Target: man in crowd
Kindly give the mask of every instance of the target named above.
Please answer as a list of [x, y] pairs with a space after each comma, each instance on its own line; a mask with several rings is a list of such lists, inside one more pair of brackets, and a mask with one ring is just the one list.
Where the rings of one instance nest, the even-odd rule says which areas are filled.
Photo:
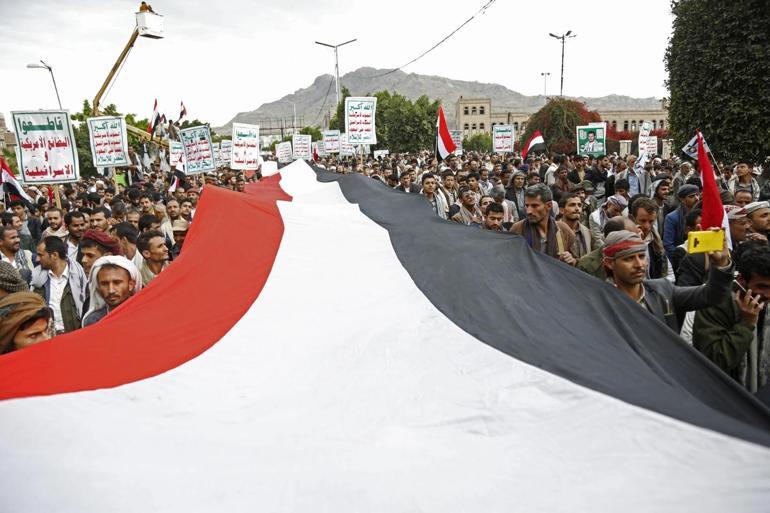
[[724, 297], [720, 303], [709, 308], [696, 312], [693, 327], [693, 341], [696, 348], [725, 372], [752, 393], [756, 393], [761, 387], [767, 385], [770, 372], [770, 356], [768, 352], [768, 331], [770, 321], [767, 317], [765, 306], [770, 296], [770, 247], [760, 242], [747, 242], [738, 250], [737, 269], [737, 289], [732, 296]]
[[738, 190], [748, 191], [752, 197], [751, 201], [756, 203], [760, 198], [760, 186], [756, 179], [752, 176], [752, 170], [753, 166], [744, 160], [742, 160], [735, 166], [735, 175], [728, 181], [727, 188], [734, 196]]
[[589, 216], [589, 227], [593, 242], [595, 247], [601, 246], [603, 242], [603, 229], [608, 219], [621, 215], [627, 207], [627, 200], [622, 196], [610, 196], [606, 201]]
[[110, 211], [103, 207], [98, 207], [92, 210], [90, 217], [90, 229], [106, 233], [109, 229], [109, 219], [111, 216]]
[[654, 228], [658, 218], [657, 214], [658, 206], [656, 202], [648, 197], [642, 196], [635, 200], [631, 205], [629, 209], [629, 217], [639, 226], [643, 240], [647, 245], [647, 262], [648, 266], [647, 271], [646, 278], [655, 279], [666, 278], [674, 282], [674, 275], [673, 270], [670, 266], [660, 237]]
[[475, 194], [468, 187], [464, 187], [459, 190], [460, 198], [460, 205], [455, 205], [450, 208], [449, 215], [451, 220], [466, 225], [481, 225], [483, 221], [483, 215], [477, 204]]
[[11, 227], [4, 226], [0, 228], [0, 260], [8, 263], [14, 267], [19, 273], [25, 282], [29, 283], [31, 279], [33, 266], [31, 252], [22, 249], [18, 230]]
[[576, 237], [576, 243], [575, 248], [576, 252], [575, 256], [578, 260], [592, 251], [592, 238], [589, 229], [580, 222], [583, 207], [583, 203], [579, 195], [573, 192], [563, 195], [559, 202], [559, 207], [563, 222], [573, 231]]
[[734, 194], [734, 198], [736, 206], [744, 207], [748, 205], [753, 202], [752, 191], [739, 189]]
[[652, 183], [653, 195], [653, 199], [657, 206], [658, 207], [657, 212], [656, 229], [659, 236], [662, 236], [665, 225], [665, 218], [669, 208], [670, 179], [669, 181], [668, 175], [663, 174], [656, 177]]
[[682, 319], [687, 311], [695, 311], [717, 305], [730, 295], [730, 287], [733, 275], [733, 266], [726, 247], [720, 251], [708, 253], [711, 266], [706, 284], [693, 287], [678, 287], [667, 279], [646, 280], [647, 264], [646, 260], [647, 245], [638, 234], [627, 231], [619, 231], [608, 235], [603, 248], [604, 262], [609, 281], [629, 298], [637, 303], [676, 332], [680, 332]]
[[536, 251], [544, 253], [565, 263], [574, 266], [578, 262], [574, 255], [575, 233], [564, 223], [553, 219], [551, 212], [553, 205], [553, 197], [550, 189], [543, 184], [529, 187], [525, 192], [525, 203], [527, 218], [514, 224], [510, 231], [518, 235], [523, 236], [529, 246]]
[[131, 223], [125, 222], [113, 226], [112, 231], [112, 235], [117, 240], [120, 247], [120, 253], [134, 263], [138, 270], [142, 267], [144, 260], [141, 254], [138, 250], [136, 244], [139, 232]]
[[761, 201], [748, 204], [745, 208], [751, 223], [751, 231], [762, 235], [768, 237], [770, 230], [770, 204], [766, 201]]
[[[606, 281], [607, 277], [604, 265], [602, 248], [601, 246], [581, 257], [577, 265], [578, 269], [591, 275], [602, 281]], [[608, 220], [605, 225], [603, 231], [604, 239], [611, 233], [624, 230], [639, 234], [640, 231], [637, 225], [631, 220], [622, 216], [617, 216]]]
[[33, 216], [29, 216], [23, 202], [19, 200], [14, 200], [9, 203], [9, 206], [15, 215], [17, 215], [22, 222], [22, 226], [19, 232], [19, 236], [29, 236], [31, 241], [35, 244], [40, 240], [42, 233], [42, 228], [40, 220]]
[[80, 244], [81, 264], [86, 275], [90, 278], [90, 273], [92, 265], [98, 258], [108, 255], [120, 255], [120, 247], [117, 241], [104, 231], [89, 229], [84, 233]]
[[80, 242], [87, 227], [84, 214], [78, 211], [71, 211], [64, 216], [64, 220], [67, 231], [67, 235], [65, 239], [68, 250], [68, 258], [72, 261], [76, 261], [78, 255]]
[[411, 183], [411, 175], [407, 172], [403, 172], [399, 178], [399, 185], [394, 189], [407, 193], [419, 193], [420, 191], [416, 185]]
[[63, 214], [61, 209], [56, 207], [50, 207], [45, 211], [45, 216], [48, 226], [42, 233], [42, 237], [55, 236], [61, 238], [62, 240], [66, 239], [68, 234], [64, 224]]
[[137, 239], [137, 247], [144, 260], [142, 267], [139, 269], [142, 277], [142, 282], [146, 286], [164, 270], [168, 265], [169, 253], [164, 234], [156, 230], [152, 230], [141, 233]]
[[96, 260], [93, 267], [93, 273], [89, 281], [89, 287], [91, 300], [89, 311], [84, 315], [82, 324], [84, 328], [98, 322], [110, 312], [122, 304], [142, 288], [142, 278], [135, 265], [123, 256], [105, 256]]
[[674, 211], [668, 214], [665, 220], [663, 236], [663, 244], [667, 255], [670, 261], [672, 259], [675, 248], [680, 245], [686, 240], [685, 219], [688, 213], [695, 206], [699, 199], [699, 190], [697, 186], [689, 184], [684, 184], [678, 189], [679, 207]]
[[487, 230], [494, 231], [502, 231], [502, 227], [504, 214], [504, 210], [502, 205], [498, 203], [491, 203], [487, 208], [482, 227]]
[[81, 266], [75, 261], [69, 259], [66, 243], [60, 238], [56, 236], [47, 236], [37, 245], [37, 259], [40, 265], [34, 269], [31, 285], [34, 291], [42, 296], [53, 312], [54, 326], [56, 335], [73, 331], [79, 328], [86, 296], [87, 286], [87, 279]]
[[435, 176], [431, 173], [427, 172], [422, 175], [422, 189], [421, 193], [431, 206], [431, 207], [436, 214], [443, 219], [447, 218], [448, 205], [446, 204], [442, 194], [437, 193], [437, 189], [438, 185]]
[[174, 242], [170, 252], [170, 256], [171, 260], [175, 260], [179, 255], [181, 253], [186, 236], [189, 229], [189, 223], [183, 219], [177, 219], [172, 223], [172, 227]]

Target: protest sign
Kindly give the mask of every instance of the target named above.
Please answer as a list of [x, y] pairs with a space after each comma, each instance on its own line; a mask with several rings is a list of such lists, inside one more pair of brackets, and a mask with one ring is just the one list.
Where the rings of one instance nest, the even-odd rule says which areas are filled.
[[389, 150], [385, 149], [386, 150], [375, 150], [373, 153], [374, 158], [377, 159], [384, 158], [384, 157], [389, 155]]
[[606, 123], [594, 123], [584, 126], [577, 126], [577, 154], [586, 156], [590, 155], [596, 157], [606, 154]]
[[673, 139], [662, 139], [662, 146], [661, 157], [665, 159], [671, 158], [673, 154]]
[[230, 167], [235, 170], [254, 169], [258, 169], [259, 151], [260, 147], [259, 126], [255, 125], [239, 123], [233, 123], [232, 128], [232, 158], [227, 160], [230, 161]]
[[456, 146], [456, 150], [452, 153], [457, 156], [461, 156], [463, 153], [462, 145], [463, 137], [463, 130], [450, 130], [449, 132], [452, 140]]
[[233, 148], [232, 150], [233, 141], [228, 139], [220, 141], [219, 157], [219, 161], [217, 163], [218, 166], [229, 166], [231, 163], [232, 154]]
[[347, 156], [351, 156], [355, 155], [355, 147], [349, 143], [347, 134], [343, 132], [340, 136], [340, 149], [339, 156], [342, 157]]
[[18, 166], [25, 184], [53, 184], [79, 181], [79, 166], [74, 137], [68, 111], [15, 111], [11, 113], [19, 148], [18, 159]]
[[306, 160], [312, 160], [312, 139], [310, 135], [296, 134], [292, 135], [293, 158], [297, 160], [301, 159]]
[[[698, 159], [698, 150], [697, 133], [681, 150], [690, 157], [694, 159]], [[704, 135], [703, 140], [704, 148], [706, 152], [710, 153], [710, 149], [708, 145]]]
[[515, 131], [513, 125], [495, 125], [492, 130], [493, 148], [493, 152], [498, 153], [513, 152], [514, 146]]
[[220, 142], [212, 142], [212, 148], [214, 159], [217, 165], [217, 167], [221, 166], [222, 159], [220, 155]]
[[210, 135], [210, 130], [208, 126], [198, 126], [181, 130], [179, 133], [184, 149], [184, 155], [186, 167], [184, 172], [188, 175], [192, 175], [216, 169], [216, 164], [213, 147]]
[[373, 145], [377, 143], [375, 126], [376, 114], [376, 97], [349, 97], [345, 99], [345, 128], [349, 143], [355, 145], [369, 144]]
[[292, 163], [292, 146], [291, 142], [287, 142], [283, 142], [276, 145], [276, 154], [279, 163]]
[[331, 154], [340, 152], [340, 130], [327, 130], [322, 132], [323, 138], [323, 145], [325, 152]]
[[643, 121], [640, 125], [640, 134], [639, 132], [640, 137], [650, 136], [649, 135], [652, 129], [652, 122], [648, 121]]
[[313, 151], [313, 155], [316, 156], [320, 157], [324, 157], [328, 156], [328, 154], [325, 150], [324, 143], [323, 141], [312, 142]]
[[182, 143], [177, 141], [169, 141], [169, 164], [172, 169], [175, 169], [177, 165], [181, 162], [184, 154], [184, 147]]
[[639, 148], [638, 150], [640, 155], [644, 153], [651, 157], [657, 154], [658, 142], [658, 138], [655, 136], [641, 136], [640, 134], [638, 144]]
[[102, 117], [88, 118], [87, 122], [89, 131], [91, 151], [95, 167], [106, 167], [125, 166], [129, 165], [128, 150], [128, 143], [124, 118], [115, 116], [104, 116]]

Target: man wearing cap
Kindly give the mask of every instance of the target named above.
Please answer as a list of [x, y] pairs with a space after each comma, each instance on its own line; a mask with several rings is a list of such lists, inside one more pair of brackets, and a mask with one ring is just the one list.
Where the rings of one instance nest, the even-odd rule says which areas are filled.
[[110, 255], [120, 255], [121, 251], [118, 241], [105, 232], [92, 229], [88, 229], [83, 235], [80, 244], [81, 264], [86, 275], [90, 277], [91, 268], [94, 262], [100, 257]]
[[177, 219], [172, 222], [172, 227], [174, 242], [170, 252], [170, 259], [175, 260], [181, 252], [189, 227], [189, 223], [183, 219]]
[[8, 262], [0, 261], [0, 298], [16, 292], [25, 292], [29, 291], [28, 284], [22, 278], [18, 271], [10, 264]]
[[603, 243], [603, 229], [607, 220], [617, 216], [622, 215], [623, 211], [627, 208], [627, 200], [622, 196], [610, 196], [606, 201], [589, 216], [589, 227], [595, 248], [599, 246]]
[[708, 279], [704, 285], [689, 287], [679, 287], [665, 279], [645, 279], [647, 271], [647, 245], [638, 234], [623, 230], [609, 234], [606, 239], [603, 248], [604, 263], [609, 282], [630, 298], [667, 325], [676, 333], [680, 333], [681, 321], [687, 311], [704, 309], [718, 304], [730, 296], [730, 289], [733, 277], [733, 266], [726, 245], [721, 251], [709, 253], [710, 267]]
[[672, 259], [675, 248], [684, 242], [686, 236], [685, 221], [687, 214], [697, 203], [699, 199], [699, 190], [697, 186], [689, 184], [684, 184], [679, 189], [677, 193], [679, 200], [679, 207], [675, 210], [666, 216], [664, 225], [663, 238], [663, 244], [670, 261]]
[[766, 201], [760, 201], [758, 202], [754, 202], [744, 207], [751, 223], [751, 231], [767, 237], [770, 230], [770, 203]]

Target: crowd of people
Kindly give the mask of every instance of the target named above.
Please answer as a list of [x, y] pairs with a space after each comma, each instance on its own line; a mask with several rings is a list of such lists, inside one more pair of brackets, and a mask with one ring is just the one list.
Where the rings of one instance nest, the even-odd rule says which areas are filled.
[[[531, 248], [612, 285], [683, 338], [753, 393], [767, 384], [770, 322], [765, 320], [765, 304], [770, 296], [770, 169], [762, 171], [749, 161], [718, 165], [716, 177], [730, 229], [723, 249], [706, 253], [687, 253], [687, 233], [700, 230], [702, 181], [697, 161], [629, 156], [541, 155], [523, 159], [517, 154], [486, 154], [469, 152], [440, 161], [428, 152], [380, 157], [319, 158], [315, 165], [333, 172], [363, 174], [401, 193], [420, 195], [439, 218], [473, 228], [508, 232], [522, 237]], [[247, 182], [260, 180], [260, 172], [250, 175], [226, 169], [191, 177], [136, 166], [106, 178], [94, 177], [63, 186], [59, 207], [46, 187], [24, 187], [32, 202], [16, 198], [4, 204], [0, 229], [0, 353], [7, 353], [98, 322], [150, 283], [180, 256], [204, 184], [243, 191]]]

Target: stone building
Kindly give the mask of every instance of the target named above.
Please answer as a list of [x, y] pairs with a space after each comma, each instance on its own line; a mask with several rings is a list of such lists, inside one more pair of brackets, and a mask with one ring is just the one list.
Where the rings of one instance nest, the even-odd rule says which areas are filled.
[[[517, 133], [523, 132], [532, 112], [493, 112], [491, 98], [466, 98], [461, 96], [456, 103], [455, 112], [456, 130], [462, 130], [464, 137], [481, 133], [491, 133], [492, 127], [498, 124], [512, 124]], [[665, 103], [661, 102], [661, 108], [650, 110], [599, 110], [600, 117], [618, 131], [637, 131], [642, 121], [651, 121], [654, 129], [664, 129], [668, 127], [668, 114]]]
[[0, 112], [0, 151], [1, 151], [7, 148], [11, 148], [16, 145], [16, 140], [14, 132], [8, 129], [5, 120], [4, 115]]

